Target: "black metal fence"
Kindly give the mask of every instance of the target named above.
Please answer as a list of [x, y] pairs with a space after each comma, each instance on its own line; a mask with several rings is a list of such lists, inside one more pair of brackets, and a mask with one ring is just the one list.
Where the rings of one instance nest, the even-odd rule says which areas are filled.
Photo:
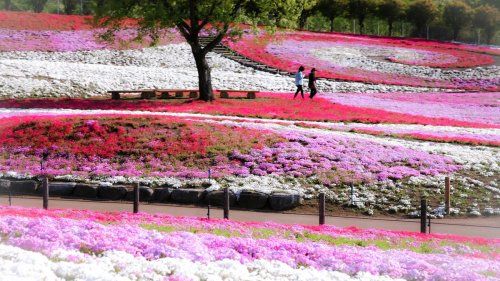
[[[500, 226], [478, 225], [471, 224], [449, 223], [431, 221], [431, 217], [428, 213], [428, 203], [426, 198], [422, 197], [420, 200], [420, 215], [416, 218], [412, 219], [392, 218], [384, 218], [358, 217], [342, 215], [326, 215], [326, 207], [327, 205], [325, 193], [320, 193], [318, 197], [318, 209], [317, 213], [300, 213], [303, 215], [318, 215], [318, 225], [325, 225], [327, 217], [336, 218], [351, 218], [375, 221], [382, 221], [404, 223], [410, 223], [414, 224], [420, 222], [420, 233], [431, 233], [431, 226], [436, 225], [457, 226], [490, 229], [500, 229]], [[57, 197], [50, 197], [50, 187], [48, 178], [42, 178], [41, 182], [42, 190], [42, 205], [44, 209], [49, 209], [51, 201], [77, 201], [74, 199], [65, 199]], [[140, 201], [140, 184], [138, 183], [134, 185], [133, 189], [132, 212], [137, 213], [139, 212], [141, 204], [147, 204]], [[223, 210], [223, 219], [229, 219], [230, 213], [230, 193], [229, 188], [225, 188], [224, 191], [222, 210]], [[0, 187], [7, 191], [8, 202], [9, 206], [13, 206], [13, 198], [25, 198], [25, 196], [14, 196], [10, 187], [10, 181], [4, 181], [0, 180]], [[207, 218], [211, 219], [211, 210], [215, 207], [208, 202], [207, 209]], [[449, 177], [446, 180], [446, 190], [449, 192]], [[102, 203], [117, 203], [112, 201], [99, 201]], [[446, 197], [449, 205], [449, 194]]]

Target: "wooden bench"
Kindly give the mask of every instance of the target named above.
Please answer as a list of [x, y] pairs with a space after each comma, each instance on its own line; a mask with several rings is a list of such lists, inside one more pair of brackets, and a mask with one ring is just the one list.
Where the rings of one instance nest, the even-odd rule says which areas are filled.
[[220, 98], [226, 99], [230, 98], [229, 93], [246, 93], [246, 98], [249, 99], [254, 99], [256, 98], [256, 94], [260, 91], [250, 90], [218, 90], [220, 94]]
[[144, 90], [112, 90], [107, 92], [110, 93], [113, 100], [117, 100], [121, 99], [121, 94], [136, 93], [141, 94], [140, 99], [153, 99], [159, 96], [159, 98], [165, 99], [174, 98], [172, 97], [179, 98], [184, 98], [184, 93], [188, 93], [188, 98], [198, 98], [199, 94], [198, 90], [174, 89], [148, 89]]
[[180, 98], [184, 98], [184, 94], [187, 93], [189, 98], [194, 99], [198, 98], [199, 96], [199, 92], [198, 90], [188, 89], [157, 89], [156, 92], [160, 97], [161, 99]]
[[137, 94], [137, 93], [141, 94], [141, 99], [150, 99], [155, 98], [156, 95], [154, 90], [113, 90], [107, 92], [110, 93], [113, 100], [117, 100], [121, 99], [121, 94], [131, 94], [129, 93]]

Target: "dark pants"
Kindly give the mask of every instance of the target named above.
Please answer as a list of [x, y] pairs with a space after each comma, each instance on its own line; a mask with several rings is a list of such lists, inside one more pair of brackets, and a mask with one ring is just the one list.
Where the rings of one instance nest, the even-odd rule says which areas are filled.
[[310, 92], [310, 96], [311, 100], [317, 93], [317, 91], [316, 87], [310, 87], [311, 91]]
[[295, 93], [294, 98], [294, 100], [300, 91], [302, 98], [304, 98], [304, 93], [303, 86], [301, 85], [297, 85], [297, 89]]

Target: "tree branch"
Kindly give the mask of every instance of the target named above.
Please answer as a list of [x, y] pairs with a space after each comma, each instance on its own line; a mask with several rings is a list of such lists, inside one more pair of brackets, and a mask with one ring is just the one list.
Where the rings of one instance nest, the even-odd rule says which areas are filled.
[[218, 45], [226, 35], [229, 29], [230, 23], [230, 22], [234, 22], [245, 0], [239, 0], [234, 7], [233, 10], [230, 15], [227, 22], [224, 23], [223, 27], [212, 41], [208, 44], [202, 49], [203, 54], [205, 54], [214, 49], [216, 45]]
[[215, 10], [216, 6], [221, 2], [217, 1], [216, 2], [212, 2], [212, 4], [209, 10], [209, 11], [199, 26], [199, 28], [198, 32], [204, 28], [208, 23]]
[[227, 32], [229, 28], [229, 23], [225, 23], [223, 29], [220, 31], [219, 32], [213, 40], [203, 48], [202, 52], [205, 54], [214, 49], [222, 40], [226, 35]]
[[189, 0], [189, 8], [190, 20], [191, 32], [191, 36], [193, 36], [199, 32], [198, 26], [199, 24], [199, 20], [197, 10], [197, 4], [198, 6], [197, 0]]
[[188, 25], [183, 21], [178, 22], [176, 25], [180, 32], [183, 37], [189, 42], [191, 40], [190, 29]]

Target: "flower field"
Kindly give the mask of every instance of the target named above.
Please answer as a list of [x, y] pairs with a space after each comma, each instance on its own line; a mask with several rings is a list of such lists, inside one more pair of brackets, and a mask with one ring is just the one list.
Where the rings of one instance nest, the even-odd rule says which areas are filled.
[[[27, 120], [15, 126], [8, 126], [1, 131], [3, 152], [5, 160], [0, 171], [5, 173], [11, 170], [33, 175], [43, 172], [53, 175], [72, 175], [84, 178], [107, 175], [140, 176], [158, 176], [203, 177], [210, 166], [214, 171], [214, 176], [231, 174], [244, 176], [251, 174], [264, 176], [270, 174], [299, 176], [309, 176], [334, 169], [339, 174], [352, 174], [354, 181], [368, 182], [390, 178], [399, 179], [410, 176], [431, 175], [455, 171], [459, 168], [452, 164], [451, 159], [394, 147], [386, 147], [369, 142], [353, 141], [340, 137], [318, 137], [318, 135], [305, 136], [286, 130], [279, 135], [269, 134], [257, 126], [252, 130], [231, 126], [180, 121], [173, 119], [132, 118], [84, 119]], [[45, 162], [44, 171], [40, 171], [41, 156], [45, 149], [53, 149], [54, 155]], [[363, 159], [359, 153], [360, 149], [377, 151], [371, 158]], [[391, 162], [390, 166], [384, 163]]]
[[[210, 54], [215, 88], [253, 89], [261, 91], [256, 100], [234, 99], [219, 99], [210, 104], [187, 100], [127, 100], [113, 101], [102, 97], [106, 90], [136, 88], [195, 88], [197, 81], [189, 46], [172, 37], [173, 43], [154, 48], [134, 49], [140, 46], [104, 43], [95, 39], [95, 32], [85, 19], [75, 16], [53, 19], [44, 14], [26, 18], [23, 24], [14, 21], [19, 15], [3, 12], [2, 32], [10, 35], [0, 42], [10, 45], [0, 54], [0, 103], [1, 175], [12, 178], [34, 178], [43, 173], [63, 181], [89, 182], [99, 184], [124, 184], [140, 181], [153, 188], [166, 185], [181, 188], [188, 186], [213, 189], [228, 187], [238, 196], [243, 190], [254, 190], [270, 194], [277, 192], [297, 193], [307, 199], [315, 199], [319, 191], [326, 192], [328, 200], [339, 205], [348, 204], [353, 197], [358, 199], [355, 210], [369, 214], [394, 212], [409, 215], [416, 211], [421, 189], [433, 198], [434, 213], [439, 216], [444, 176], [451, 176], [454, 183], [454, 214], [496, 214], [500, 212], [497, 202], [499, 127], [498, 92], [446, 92], [439, 83], [425, 85], [418, 82], [411, 86], [351, 82], [319, 81], [320, 95], [312, 101], [290, 100], [294, 81], [289, 77], [256, 71], [216, 54]], [[498, 72], [491, 60], [497, 50], [453, 44], [438, 44], [439, 48], [425, 41], [415, 43], [415, 47], [393, 51], [409, 42], [380, 39], [337, 36], [338, 42], [348, 40], [354, 48], [341, 47], [358, 60], [372, 43], [380, 47], [376, 51], [394, 62], [377, 59], [352, 65], [371, 65], [376, 68], [412, 76], [415, 81], [432, 77], [446, 81], [496, 77]], [[135, 36], [132, 28], [116, 36], [125, 39]], [[45, 152], [50, 153], [41, 170], [40, 163]], [[381, 67], [380, 62], [405, 69]], [[209, 169], [213, 180], [206, 184]], [[236, 44], [246, 44], [247, 36]], [[455, 67], [474, 67], [459, 70]], [[65, 40], [51, 40], [59, 36]], [[412, 57], [413, 50], [420, 55]]]
[[[456, 200], [454, 206], [457, 214], [478, 213], [495, 214], [499, 207], [494, 199], [498, 191], [495, 179], [498, 173], [498, 129], [424, 125], [345, 123], [283, 120], [217, 115], [194, 113], [189, 109], [178, 113], [166, 111], [164, 107], [168, 102], [143, 102], [149, 111], [124, 109], [118, 110], [60, 109], [62, 100], [57, 100], [58, 106], [54, 109], [0, 109], [1, 155], [0, 173], [7, 177], [32, 178], [43, 173], [61, 180], [106, 183], [146, 182], [153, 188], [167, 184], [176, 188], [197, 185], [196, 181], [205, 181], [211, 171], [212, 181], [208, 184], [212, 191], [227, 186], [237, 195], [246, 190], [253, 190], [265, 193], [284, 192], [298, 193], [305, 198], [315, 198], [319, 191], [326, 192], [328, 200], [342, 204], [351, 200], [350, 183], [356, 187], [356, 196], [360, 201], [359, 210], [369, 212], [397, 212], [409, 214], [418, 208], [418, 194], [423, 186], [430, 187], [426, 192], [435, 196], [437, 207], [442, 199], [441, 186], [444, 175], [453, 175]], [[40, 163], [45, 152], [48, 156], [41, 167]], [[246, 100], [230, 100], [235, 103], [246, 103]], [[168, 106], [180, 106], [177, 100]], [[27, 101], [21, 108], [37, 101]], [[131, 106], [131, 101], [118, 101]], [[155, 113], [151, 106], [160, 106]], [[42, 108], [47, 104], [39, 103]]]
[[[9, 108], [41, 108], [66, 109], [139, 110], [153, 112], [181, 112], [278, 119], [308, 121], [350, 122], [374, 124], [379, 123], [431, 125], [438, 126], [455, 126], [475, 128], [498, 128], [499, 113], [494, 99], [500, 96], [498, 93], [484, 93], [484, 99], [481, 93], [461, 94], [462, 98], [471, 99], [476, 96], [483, 104], [472, 104], [476, 109], [487, 110], [492, 114], [486, 115], [481, 112], [468, 110], [471, 106], [467, 104], [461, 106], [456, 103], [444, 105], [442, 101], [447, 94], [439, 94], [438, 101], [433, 101], [430, 94], [423, 97], [422, 101], [429, 97], [428, 110], [415, 102], [411, 103], [412, 98], [408, 94], [404, 95], [409, 101], [406, 108], [402, 108], [406, 103], [397, 101], [393, 109], [385, 110], [392, 99], [397, 99], [397, 94], [382, 95], [385, 99], [377, 104], [372, 101], [378, 98], [376, 94], [363, 96], [355, 94], [339, 94], [325, 95], [325, 98], [318, 98], [313, 101], [290, 101], [290, 95], [275, 93], [259, 93], [259, 99], [252, 100], [232, 99], [222, 99], [215, 103], [208, 104], [197, 101], [173, 100], [164, 101], [114, 101], [99, 99], [28, 99], [16, 100], [10, 99], [0, 100], [0, 107]], [[454, 116], [449, 114], [448, 107], [457, 112]], [[450, 94], [449, 99], [457, 100], [457, 95]], [[441, 113], [437, 110], [432, 110], [439, 107], [447, 111]], [[436, 112], [433, 116], [427, 112]], [[447, 113], [451, 118], [446, 118]]]
[[487, 67], [482, 75], [476, 76], [466, 72], [442, 70], [448, 68], [467, 68], [492, 65], [495, 61], [491, 55], [500, 55], [499, 49], [468, 46], [455, 44], [432, 42], [420, 40], [383, 38], [337, 34], [329, 34], [305, 32], [286, 32], [275, 34], [267, 34], [262, 31], [256, 34], [248, 33], [239, 41], [226, 43], [230, 48], [256, 61], [290, 72], [296, 72], [300, 65], [304, 65], [307, 69], [318, 68], [318, 77], [381, 84], [388, 84], [475, 90], [479, 89], [493, 91], [498, 90], [499, 81], [498, 70], [495, 66]]
[[[56, 51], [60, 52], [97, 50], [110, 49], [120, 49], [141, 48], [146, 47], [152, 44], [152, 40], [148, 38], [141, 42], [135, 43], [128, 43], [132, 40], [137, 37], [137, 31], [133, 29], [129, 29], [121, 31], [115, 33], [115, 41], [109, 42], [99, 38], [104, 32], [100, 30], [82, 30], [60, 31], [44, 31], [22, 30], [4, 30], [0, 29], [0, 51], [44, 51], [51, 52]], [[166, 32], [163, 36], [160, 44], [177, 43], [181, 41], [178, 35]]]
[[85, 30], [92, 29], [92, 18], [87, 16], [69, 15], [62, 15], [39, 13], [13, 12], [8, 11], [2, 11], [0, 14], [0, 29], [21, 30], [36, 30], [40, 31], [45, 30]]
[[388, 94], [380, 93], [367, 93], [362, 95], [358, 95], [346, 93], [339, 93], [332, 95], [325, 96], [325, 98], [337, 103], [348, 105], [381, 109], [389, 111], [429, 117], [442, 118], [491, 124], [500, 124], [500, 117], [498, 100], [500, 97], [500, 92], [481, 92], [479, 93], [414, 93], [410, 95], [403, 93], [392, 93]]
[[[142, 42], [132, 43], [128, 43], [138, 36], [132, 20], [123, 24], [130, 29], [120, 31], [115, 33], [115, 39], [112, 43], [99, 39], [103, 31], [92, 27], [92, 18], [72, 15], [34, 14], [19, 12], [6, 12], [2, 11], [0, 14], [0, 51], [57, 51], [61, 52], [74, 51], [82, 51], [108, 49], [117, 49], [140, 48], [147, 46], [153, 42], [150, 38], [145, 38]], [[172, 31], [165, 31], [160, 42], [163, 44], [181, 41], [180, 36]]]
[[[301, 65], [318, 68], [318, 95], [313, 99], [293, 99], [294, 79], [290, 75], [274, 74], [244, 65], [226, 54], [213, 52], [207, 55], [214, 89], [236, 89], [257, 91], [255, 100], [232, 95], [209, 103], [189, 98], [176, 98], [144, 100], [124, 95], [121, 100], [110, 100], [109, 90], [154, 89], [197, 89], [197, 71], [190, 47], [176, 29], [164, 29], [156, 47], [150, 37], [138, 40], [137, 20], [127, 20], [111, 41], [101, 40], [104, 30], [94, 27], [91, 17], [0, 11], [0, 196], [41, 196], [41, 177], [48, 177], [50, 197], [124, 204], [133, 195], [131, 186], [137, 184], [143, 204], [181, 204], [218, 206], [223, 189], [229, 189], [231, 209], [266, 209], [257, 213], [267, 219], [265, 212], [291, 210], [302, 214], [318, 208], [318, 195], [325, 194], [328, 214], [365, 216], [420, 217], [420, 198], [427, 198], [429, 217], [500, 216], [500, 71], [498, 67], [500, 48], [411, 39], [281, 30], [274, 34], [244, 30], [241, 40], [224, 42], [226, 46], [250, 59], [292, 73]], [[500, 280], [500, 240], [437, 234], [425, 234], [350, 227], [289, 225], [180, 217], [158, 214], [7, 207], [0, 204], [0, 279], [11, 280], [355, 280]], [[444, 178], [451, 179], [451, 209], [445, 214]]]
[[354, 228], [338, 228], [330, 226], [315, 227], [295, 225], [289, 226], [270, 223], [238, 223], [229, 221], [182, 218], [160, 215], [117, 213], [100, 213], [87, 211], [59, 210], [42, 211], [33, 209], [1, 207], [0, 215], [0, 268], [7, 276], [76, 279], [90, 279], [96, 276], [106, 279], [137, 279], [159, 280], [166, 277], [170, 280], [193, 280], [226, 278], [230, 276], [236, 280], [262, 280], [269, 279], [298, 280], [495, 280], [500, 270], [498, 259], [499, 241], [485, 239], [374, 230], [361, 230]]
[[[0, 96], [21, 98], [30, 97], [82, 97], [101, 96], [106, 90], [133, 88], [196, 88], [196, 71], [189, 47], [175, 30], [165, 30], [158, 47], [147, 48], [151, 42], [147, 38], [141, 42], [126, 42], [136, 36], [133, 22], [125, 23], [128, 28], [115, 34], [115, 42], [105, 42], [99, 39], [100, 30], [94, 29], [86, 17], [0, 11]], [[343, 81], [318, 81], [320, 92], [332, 93], [341, 92], [351, 93], [384, 92], [442, 92], [443, 88], [459, 91], [470, 90], [498, 91], [498, 69], [493, 60], [498, 54], [498, 49], [493, 48], [409, 39], [396, 39], [314, 33], [276, 33], [277, 41], [272, 41], [273, 49], [268, 51], [269, 35], [261, 34], [257, 38], [249, 33], [236, 43], [227, 43], [234, 49], [254, 59], [262, 58], [266, 64], [294, 72], [298, 64], [319, 68], [318, 76], [338, 79]], [[261, 72], [241, 65], [217, 54], [209, 54], [209, 62], [213, 70], [214, 86], [218, 88], [249, 89], [273, 92], [286, 92], [294, 90], [293, 80], [288, 77]], [[296, 43], [280, 45], [282, 36]], [[284, 57], [293, 55], [293, 59], [280, 57], [280, 51]], [[164, 73], [176, 73], [170, 76]]]

